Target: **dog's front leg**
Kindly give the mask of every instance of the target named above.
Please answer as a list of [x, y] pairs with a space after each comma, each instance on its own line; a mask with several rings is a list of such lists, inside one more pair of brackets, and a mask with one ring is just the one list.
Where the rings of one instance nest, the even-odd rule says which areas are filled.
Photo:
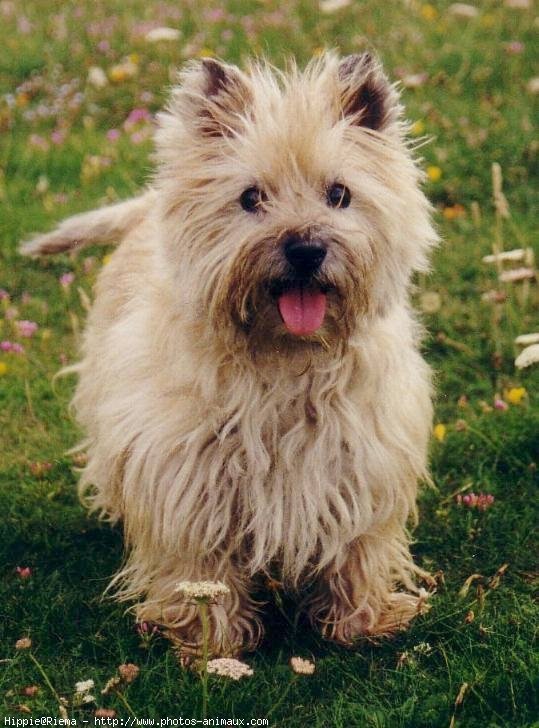
[[[416, 574], [427, 578], [426, 573], [414, 564], [408, 546], [408, 540], [402, 528], [397, 531], [385, 528], [365, 534], [350, 544], [346, 549], [320, 576], [305, 605], [310, 621], [325, 637], [350, 646], [357, 637], [371, 635], [387, 635], [406, 627], [414, 616], [427, 610], [426, 593], [415, 586], [413, 579]], [[410, 591], [398, 591], [399, 586]]]
[[196, 600], [177, 587], [182, 582], [223, 582], [228, 589], [228, 594], [214, 598], [209, 597], [207, 601], [208, 629], [208, 652], [212, 657], [237, 655], [244, 651], [250, 651], [255, 649], [263, 633], [262, 625], [258, 615], [258, 605], [250, 595], [251, 583], [230, 559], [219, 562], [214, 557], [210, 562], [200, 564], [179, 562], [177, 558], [163, 559], [159, 573], [154, 572], [145, 599], [136, 606], [136, 616], [139, 621], [150, 621], [161, 625], [165, 633], [177, 647], [182, 658], [188, 659], [201, 655], [203, 642], [202, 608]]

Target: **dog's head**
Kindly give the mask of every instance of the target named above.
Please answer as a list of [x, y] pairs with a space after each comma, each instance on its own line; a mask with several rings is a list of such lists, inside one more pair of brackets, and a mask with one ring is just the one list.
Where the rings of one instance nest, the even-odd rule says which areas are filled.
[[263, 64], [252, 66], [248, 73], [209, 58], [193, 64], [184, 71], [166, 112], [159, 116], [156, 181], [165, 253], [185, 305], [190, 307], [194, 315], [208, 319], [217, 333], [245, 336], [252, 341], [293, 346], [348, 339], [362, 322], [383, 314], [405, 296], [411, 271], [426, 268], [425, 252], [436, 239], [429, 220], [429, 205], [419, 188], [421, 176], [406, 143], [397, 92], [369, 53], [339, 59], [330, 53], [312, 62], [303, 73], [294, 67], [284, 74]]

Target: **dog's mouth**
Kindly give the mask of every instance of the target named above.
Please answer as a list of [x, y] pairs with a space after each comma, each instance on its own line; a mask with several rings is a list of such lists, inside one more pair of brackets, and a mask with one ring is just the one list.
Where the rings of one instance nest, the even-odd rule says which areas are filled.
[[326, 313], [328, 288], [312, 281], [276, 281], [271, 284], [270, 291], [276, 299], [278, 308], [283, 322], [288, 332], [296, 336], [308, 336], [313, 334], [322, 326]]

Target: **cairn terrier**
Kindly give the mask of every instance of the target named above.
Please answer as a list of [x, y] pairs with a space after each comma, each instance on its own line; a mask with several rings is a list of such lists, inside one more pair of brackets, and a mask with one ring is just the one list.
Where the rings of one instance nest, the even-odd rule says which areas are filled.
[[423, 177], [408, 143], [398, 93], [370, 53], [340, 58], [327, 52], [302, 71], [293, 66], [283, 73], [260, 61], [245, 71], [210, 58], [191, 63], [183, 70], [165, 111], [157, 116], [155, 175], [141, 196], [66, 220], [56, 230], [25, 243], [23, 253], [36, 255], [75, 250], [92, 243], [121, 243], [99, 277], [83, 343], [73, 408], [87, 436], [82, 444], [88, 459], [79, 485], [83, 499], [106, 520], [123, 522], [128, 559], [113, 582], [120, 598], [135, 601], [137, 618], [161, 624], [180, 645], [196, 650], [202, 638], [197, 609], [178, 594], [179, 581], [224, 581], [230, 592], [211, 607], [210, 648], [214, 655], [253, 650], [262, 636], [261, 603], [254, 598], [267, 576], [299, 600], [301, 609], [325, 637], [350, 645], [358, 636], [387, 634], [404, 627], [421, 608], [425, 597], [416, 580], [427, 575], [412, 561], [407, 523], [415, 518], [417, 481], [427, 476], [426, 454], [431, 424], [430, 372], [418, 350], [420, 330], [409, 305], [411, 273], [427, 269], [426, 255], [436, 241], [429, 204], [419, 186]]

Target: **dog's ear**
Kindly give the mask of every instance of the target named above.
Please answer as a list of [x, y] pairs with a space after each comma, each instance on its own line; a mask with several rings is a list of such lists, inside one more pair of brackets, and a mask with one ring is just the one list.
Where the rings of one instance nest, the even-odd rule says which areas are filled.
[[180, 76], [180, 87], [175, 99], [180, 102], [183, 114], [188, 116], [202, 134], [212, 137], [232, 134], [238, 129], [238, 122], [252, 96], [248, 79], [236, 66], [227, 64], [212, 58], [206, 58], [190, 65]]
[[400, 111], [398, 94], [385, 75], [380, 64], [372, 54], [366, 52], [360, 55], [358, 54], [347, 56], [339, 62], [338, 75], [342, 111], [345, 117], [349, 117], [354, 124], [377, 131], [382, 131], [398, 118]]

